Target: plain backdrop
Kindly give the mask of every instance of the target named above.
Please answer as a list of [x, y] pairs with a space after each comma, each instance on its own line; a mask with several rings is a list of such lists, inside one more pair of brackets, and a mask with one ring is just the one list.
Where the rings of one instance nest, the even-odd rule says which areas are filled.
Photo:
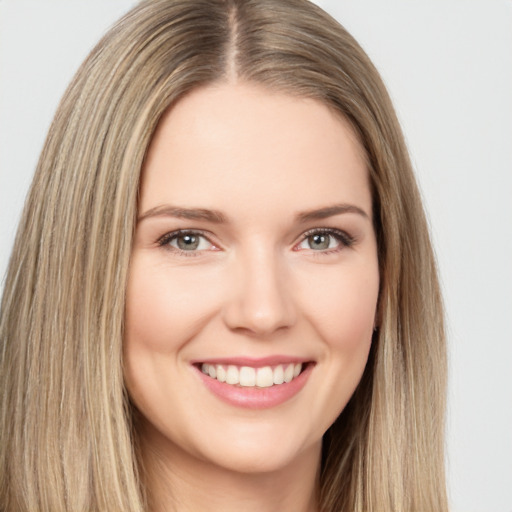
[[[508, 0], [317, 0], [319, 4], [331, 13], [357, 38], [378, 67], [390, 91], [404, 129], [430, 219], [445, 296], [449, 331], [450, 371], [447, 452], [449, 487], [453, 512], [512, 512], [512, 2]], [[75, 70], [105, 29], [133, 4], [135, 0], [0, 0], [0, 275], [3, 279], [23, 201], [47, 130], [58, 101]]]

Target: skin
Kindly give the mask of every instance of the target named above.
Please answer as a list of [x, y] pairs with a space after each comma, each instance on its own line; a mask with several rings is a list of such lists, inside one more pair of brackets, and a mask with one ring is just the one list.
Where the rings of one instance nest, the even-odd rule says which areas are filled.
[[[125, 338], [125, 380], [131, 399], [140, 413], [139, 430], [152, 510], [316, 511], [322, 436], [350, 399], [362, 375], [367, 360], [375, 319], [379, 285], [377, 250], [372, 220], [372, 201], [364, 152], [348, 123], [319, 102], [274, 92], [246, 83], [222, 83], [193, 91], [165, 114], [152, 141], [142, 177], [139, 215], [128, 281]], [[279, 406], [256, 410], [238, 407], [221, 400], [207, 389], [192, 362], [223, 357], [264, 357], [283, 354], [312, 362], [312, 370], [302, 390]], [[168, 207], [216, 210], [225, 220], [176, 218]], [[201, 232], [200, 244], [195, 250], [179, 250], [180, 237], [166, 235], [182, 229]], [[332, 228], [343, 232], [343, 239], [325, 233], [320, 245], [310, 232]], [[304, 218], [300, 212], [324, 210], [323, 218]], [[325, 212], [334, 205], [350, 205], [348, 211]]]

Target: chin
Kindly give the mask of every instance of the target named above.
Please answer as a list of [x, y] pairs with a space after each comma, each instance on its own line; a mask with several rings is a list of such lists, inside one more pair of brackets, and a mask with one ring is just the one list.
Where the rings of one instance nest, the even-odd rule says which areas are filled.
[[240, 425], [237, 432], [220, 432], [218, 436], [212, 435], [211, 440], [201, 451], [201, 458], [209, 461], [216, 466], [232, 472], [251, 474], [275, 473], [288, 467], [310, 458], [316, 461], [321, 452], [321, 436], [314, 439], [303, 439], [302, 432], [298, 432], [291, 429], [281, 428], [277, 433], [275, 428], [269, 426], [267, 432], [260, 424], [259, 428], [248, 428]]

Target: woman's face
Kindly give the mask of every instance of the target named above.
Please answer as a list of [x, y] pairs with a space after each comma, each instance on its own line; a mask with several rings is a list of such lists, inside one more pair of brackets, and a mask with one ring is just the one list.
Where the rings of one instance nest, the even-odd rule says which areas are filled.
[[372, 222], [372, 204], [369, 179], [361, 147], [348, 124], [319, 102], [272, 92], [249, 84], [221, 84], [196, 90], [176, 104], [163, 118], [152, 142], [142, 177], [139, 214], [128, 283], [124, 349], [126, 386], [143, 419], [141, 433], [145, 444], [176, 460], [195, 460], [241, 472], [272, 471], [309, 456], [318, 461], [322, 435], [338, 416], [357, 387], [367, 360], [375, 320], [379, 281], [376, 240]]

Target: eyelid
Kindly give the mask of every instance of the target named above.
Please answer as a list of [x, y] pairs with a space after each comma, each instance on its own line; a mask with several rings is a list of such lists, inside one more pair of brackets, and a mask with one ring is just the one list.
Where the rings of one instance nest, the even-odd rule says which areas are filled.
[[[191, 256], [195, 256], [213, 249], [218, 250], [218, 246], [211, 241], [209, 232], [197, 229], [180, 229], [166, 233], [157, 239], [157, 245], [165, 249], [188, 257]], [[204, 239], [212, 246], [208, 249], [195, 250], [185, 251], [170, 245], [170, 242], [181, 235], [192, 235], [200, 237]]]
[[318, 251], [311, 249], [312, 252], [319, 255], [339, 251], [345, 248], [352, 246], [356, 239], [345, 231], [336, 228], [327, 227], [323, 228], [313, 228], [303, 233], [299, 241], [294, 246], [294, 250], [299, 251], [298, 246], [309, 237], [317, 234], [321, 235], [323, 234], [332, 236], [338, 240], [340, 247], [332, 248], [333, 249], [318, 250]]

